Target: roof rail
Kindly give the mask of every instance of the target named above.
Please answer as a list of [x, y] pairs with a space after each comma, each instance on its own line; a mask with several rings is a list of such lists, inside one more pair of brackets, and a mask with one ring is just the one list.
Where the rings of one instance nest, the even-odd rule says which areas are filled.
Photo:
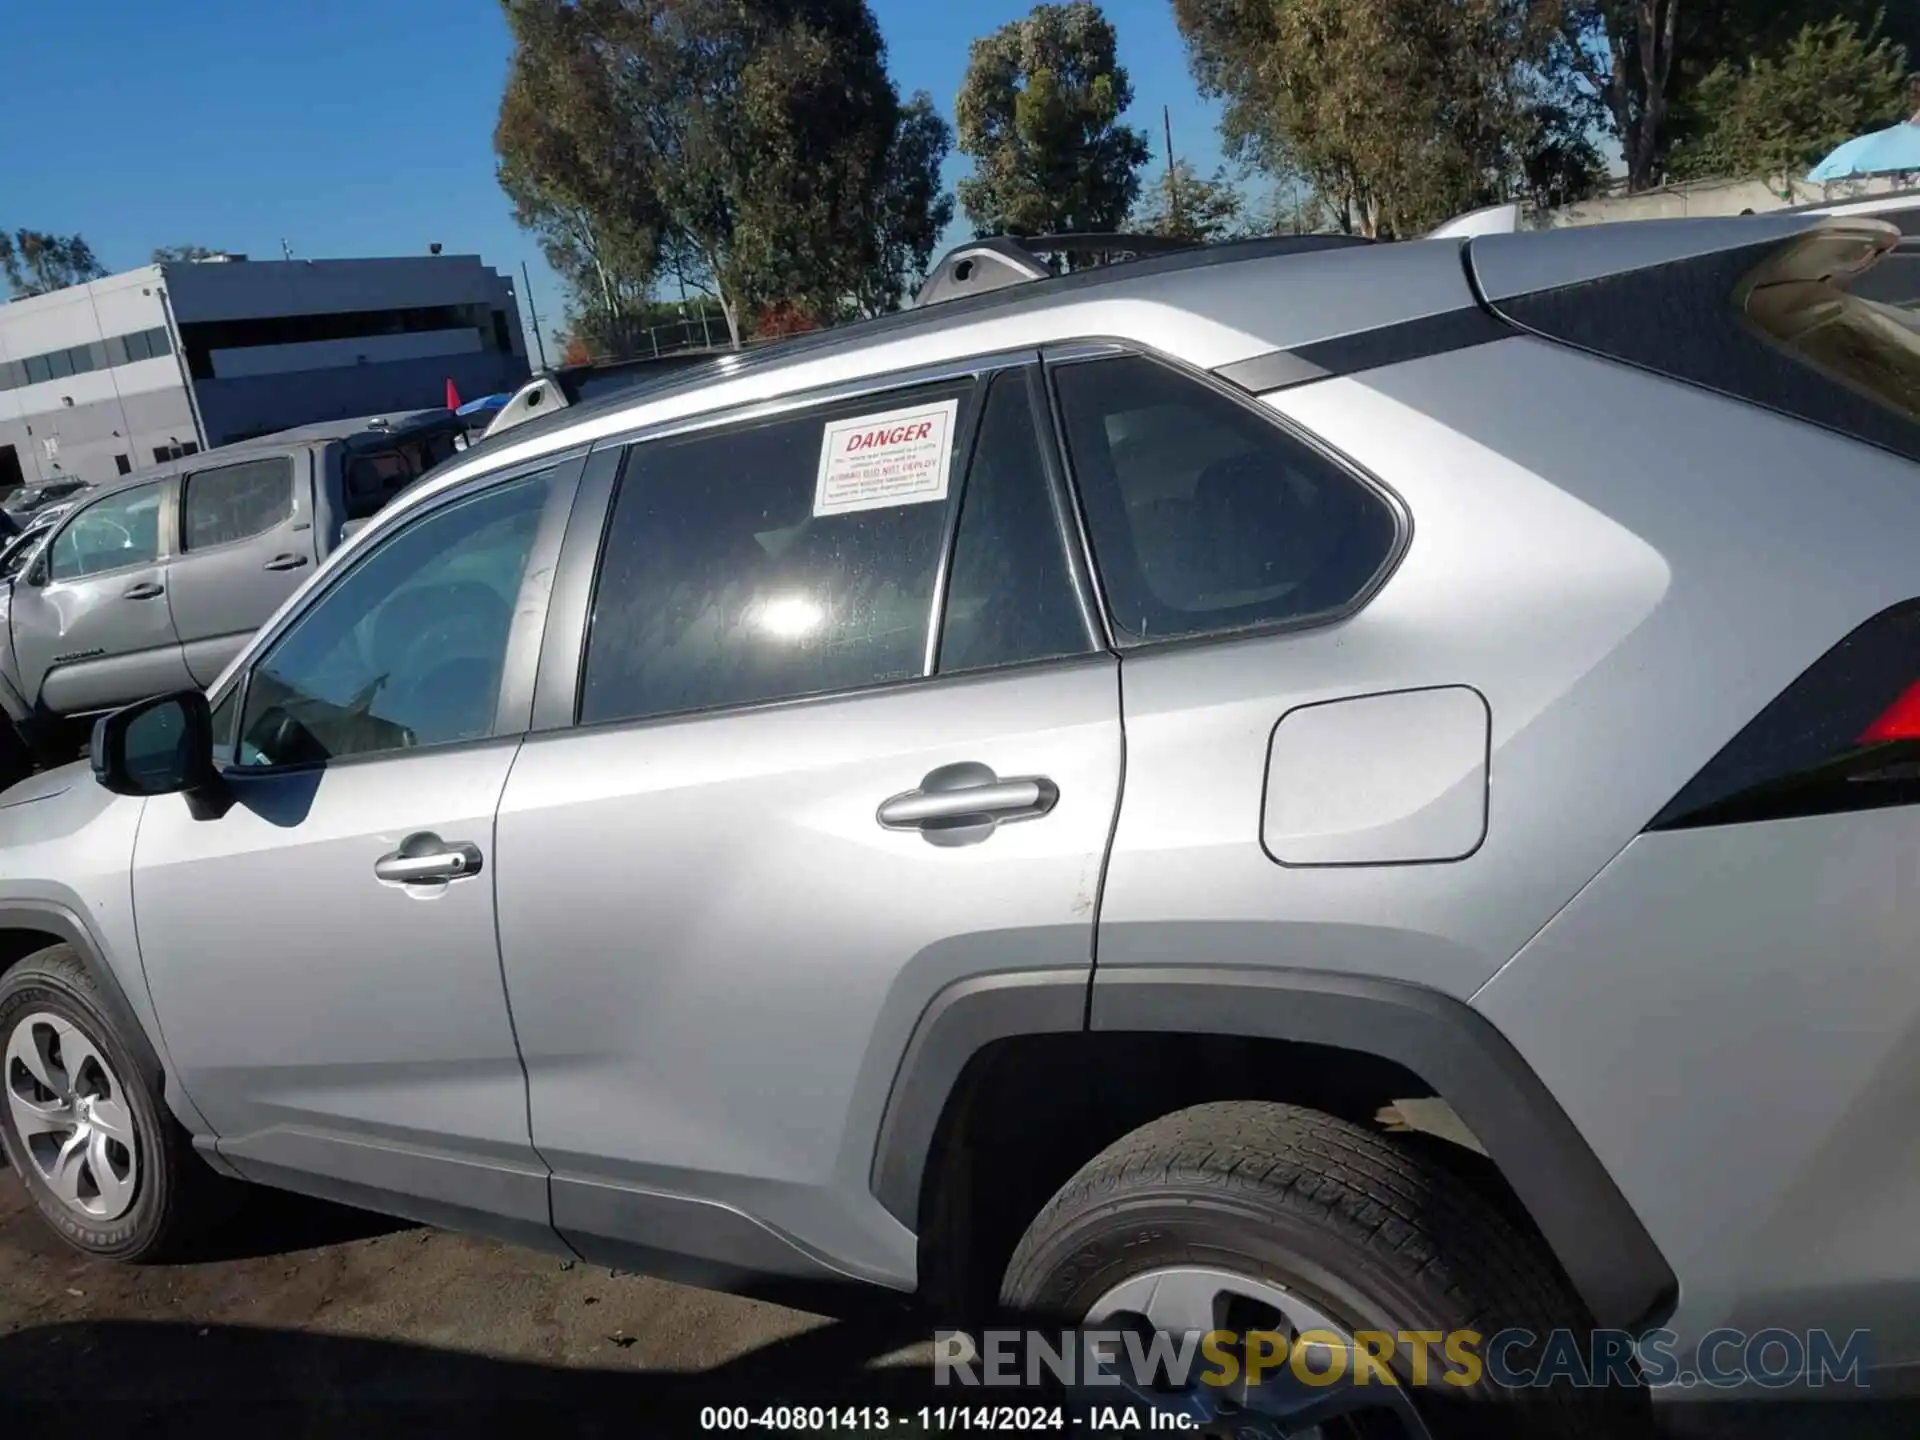
[[951, 250], [936, 263], [914, 299], [915, 308], [1047, 278], [1057, 273], [1043, 256], [1126, 255], [1133, 258], [1196, 248], [1195, 242], [1164, 237], [1089, 232], [1085, 233], [1033, 236], [1000, 235], [975, 239]]
[[1120, 233], [1091, 232], [1037, 236], [991, 236], [964, 243], [940, 257], [914, 299], [914, 309], [1055, 277], [1058, 273], [1043, 256], [1101, 256], [1111, 264], [1117, 255], [1132, 261], [1157, 256], [1187, 254], [1200, 264], [1203, 256], [1230, 252], [1267, 256], [1370, 243], [1356, 236], [1310, 235], [1260, 237], [1211, 243], [1176, 238]]

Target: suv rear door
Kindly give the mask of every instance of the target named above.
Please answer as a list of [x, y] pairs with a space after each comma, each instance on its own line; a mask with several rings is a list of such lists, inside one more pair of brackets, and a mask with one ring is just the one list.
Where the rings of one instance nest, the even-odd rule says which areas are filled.
[[[553, 1167], [553, 1223], [589, 1258], [691, 1256], [695, 1279], [732, 1267], [807, 1274], [812, 1248], [901, 1286], [913, 1281], [912, 1234], [872, 1196], [869, 1173], [881, 1109], [914, 1025], [935, 995], [958, 980], [1022, 970], [1057, 972], [1055, 1023], [1078, 1029], [1091, 965], [1095, 899], [1122, 769], [1117, 662], [1104, 649], [1059, 522], [1065, 511], [1039, 439], [1037, 376], [1018, 364], [995, 373], [933, 376], [594, 455], [559, 569], [537, 690], [536, 729], [513, 766], [497, 820], [500, 943], [529, 1088], [534, 1144]], [[997, 796], [954, 797], [992, 783]]]
[[191, 684], [169, 607], [166, 573], [176, 481], [165, 478], [109, 491], [63, 519], [52, 540], [13, 591], [10, 619], [23, 694], [59, 714], [74, 714], [109, 708]]
[[196, 684], [209, 685], [294, 589], [311, 573], [315, 559], [311, 450], [303, 446], [195, 469], [184, 476], [168, 576], [173, 616], [187, 666]]

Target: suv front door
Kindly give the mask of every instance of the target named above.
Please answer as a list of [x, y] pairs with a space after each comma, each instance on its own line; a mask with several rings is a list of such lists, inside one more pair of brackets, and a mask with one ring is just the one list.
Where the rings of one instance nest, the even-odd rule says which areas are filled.
[[1048, 970], [1060, 980], [1031, 1011], [1036, 1027], [1079, 1028], [1100, 871], [1121, 777], [1118, 675], [1077, 592], [1038, 441], [1029, 371], [891, 390], [632, 448], [602, 527], [584, 522], [619, 456], [595, 455], [558, 581], [538, 719], [502, 797], [498, 836], [502, 958], [527, 1071], [535, 1142], [551, 1165], [554, 1225], [588, 1259], [655, 1266], [668, 1253], [697, 1281], [752, 1271], [807, 1275], [819, 1250], [883, 1283], [913, 1284], [913, 1235], [870, 1192], [875, 1134], [899, 1058], [924, 1007], [948, 984], [983, 974]]
[[220, 1151], [246, 1176], [401, 1213], [548, 1243], [546, 1172], [529, 1145], [524, 1086], [500, 981], [493, 895], [494, 811], [527, 721], [547, 574], [562, 531], [573, 471], [564, 465], [438, 502], [389, 533], [285, 623], [216, 707], [216, 753], [224, 771], [222, 806], [169, 795], [148, 802], [134, 859], [133, 893], [147, 983], [182, 1084], [217, 1134]]
[[293, 452], [253, 456], [238, 462], [195, 470], [182, 479], [176, 554], [168, 567], [172, 611], [188, 668], [197, 684], [211, 684], [294, 589], [311, 574], [315, 553], [310, 452], [303, 446]]
[[190, 685], [168, 599], [166, 567], [174, 481], [160, 480], [109, 492], [68, 516], [12, 595], [10, 620], [23, 693], [61, 716], [105, 709]]

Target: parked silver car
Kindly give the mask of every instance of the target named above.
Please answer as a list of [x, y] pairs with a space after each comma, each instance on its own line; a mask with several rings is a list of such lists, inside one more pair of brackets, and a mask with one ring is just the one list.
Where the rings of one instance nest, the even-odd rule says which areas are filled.
[[35, 758], [71, 759], [86, 734], [70, 723], [157, 693], [215, 679], [261, 624], [350, 530], [451, 453], [458, 423], [445, 409], [311, 424], [198, 453], [83, 490], [31, 514], [27, 528], [57, 527], [45, 544], [15, 546], [13, 584], [0, 624], [0, 783], [10, 783], [31, 769]]
[[[729, 359], [647, 391], [571, 408], [453, 460], [338, 549], [211, 686], [128, 707], [97, 727], [92, 761], [20, 784], [0, 800], [0, 1135], [42, 1215], [85, 1252], [152, 1260], [185, 1244], [218, 1177], [277, 1185], [703, 1284], [794, 1295], [845, 1285], [1175, 1331], [1473, 1332], [1669, 1328], [1679, 1354], [1728, 1327], [1874, 1332], [1875, 1367], [1920, 1362], [1920, 1191], [1907, 1134], [1920, 1067], [1920, 884], [1920, 343], [1849, 286], [1899, 239], [1886, 225], [1793, 215], [1378, 245], [1257, 241], [1012, 284], [952, 275], [959, 299]], [[1146, 1398], [1222, 1424], [1248, 1405], [1281, 1433], [1371, 1404], [1405, 1434], [1480, 1433], [1510, 1406], [1533, 1435], [1644, 1434], [1649, 1381], [1679, 1396], [1687, 1373], [1628, 1369], [1614, 1388], [1164, 1389]]]

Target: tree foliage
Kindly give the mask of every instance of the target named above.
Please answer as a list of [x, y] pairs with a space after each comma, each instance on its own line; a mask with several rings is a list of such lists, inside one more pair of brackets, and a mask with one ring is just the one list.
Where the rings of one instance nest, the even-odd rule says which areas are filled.
[[1132, 232], [1208, 243], [1251, 232], [1245, 196], [1222, 168], [1207, 180], [1199, 177], [1188, 160], [1179, 160], [1170, 176], [1163, 176], [1159, 183], [1146, 182], [1128, 229]]
[[1722, 66], [1745, 68], [1758, 59], [1781, 60], [1809, 26], [1818, 28], [1836, 21], [1853, 21], [1865, 33], [1874, 29], [1912, 55], [1920, 48], [1920, 5], [1911, 0], [1564, 0], [1563, 43], [1557, 57], [1562, 73], [1577, 80], [1600, 118], [1622, 145], [1630, 190], [1645, 189], [1666, 175], [1669, 153], [1700, 141], [1724, 108], [1728, 76], [1709, 81]]
[[630, 128], [622, 124], [613, 71], [596, 47], [604, 22], [617, 18], [618, 6], [531, 3], [506, 5], [517, 43], [494, 132], [499, 182], [513, 204], [516, 220], [536, 236], [546, 258], [567, 288], [570, 325], [612, 354], [631, 346], [640, 306], [654, 277], [665, 212], [648, 181]]
[[1464, 209], [1502, 199], [1525, 187], [1534, 137], [1547, 132], [1538, 112], [1551, 103], [1549, 65], [1560, 39], [1558, 0], [1376, 0], [1174, 0], [1175, 17], [1188, 43], [1190, 66], [1204, 93], [1224, 99], [1223, 135], [1230, 154], [1276, 176], [1302, 179], [1328, 201], [1345, 226], [1368, 234], [1413, 235]]
[[523, 223], [540, 235], [579, 300], [625, 315], [663, 271], [718, 294], [736, 340], [744, 322], [782, 301], [811, 316], [831, 316], [883, 269], [882, 215], [901, 114], [876, 22], [862, 0], [504, 0], [516, 48], [496, 136], [501, 179]]
[[19, 228], [11, 233], [0, 231], [0, 274], [4, 274], [13, 299], [21, 299], [88, 282], [108, 273], [79, 233], [65, 236]]
[[896, 310], [911, 290], [924, 280], [941, 236], [954, 217], [955, 197], [942, 186], [942, 168], [954, 145], [952, 129], [938, 112], [929, 94], [920, 90], [901, 109], [876, 206], [875, 237], [877, 248], [875, 260], [856, 285], [854, 301], [861, 314], [872, 315]]
[[956, 108], [960, 150], [974, 159], [974, 174], [959, 185], [961, 205], [978, 234], [1040, 234], [1119, 230], [1139, 191], [1138, 169], [1150, 155], [1145, 136], [1119, 121], [1133, 99], [1128, 73], [1117, 64], [1115, 29], [1091, 0], [1037, 5], [1029, 16], [973, 42]]
[[1756, 176], [1775, 181], [1798, 177], [1841, 142], [1907, 117], [1906, 53], [1890, 41], [1862, 31], [1856, 21], [1840, 18], [1804, 26], [1777, 58], [1759, 54], [1746, 61], [1724, 60], [1701, 80], [1692, 99], [1698, 134], [1675, 144], [1668, 168], [1676, 176]]
[[156, 264], [205, 261], [225, 253], [221, 251], [194, 244], [155, 247], [151, 254], [151, 263]]

